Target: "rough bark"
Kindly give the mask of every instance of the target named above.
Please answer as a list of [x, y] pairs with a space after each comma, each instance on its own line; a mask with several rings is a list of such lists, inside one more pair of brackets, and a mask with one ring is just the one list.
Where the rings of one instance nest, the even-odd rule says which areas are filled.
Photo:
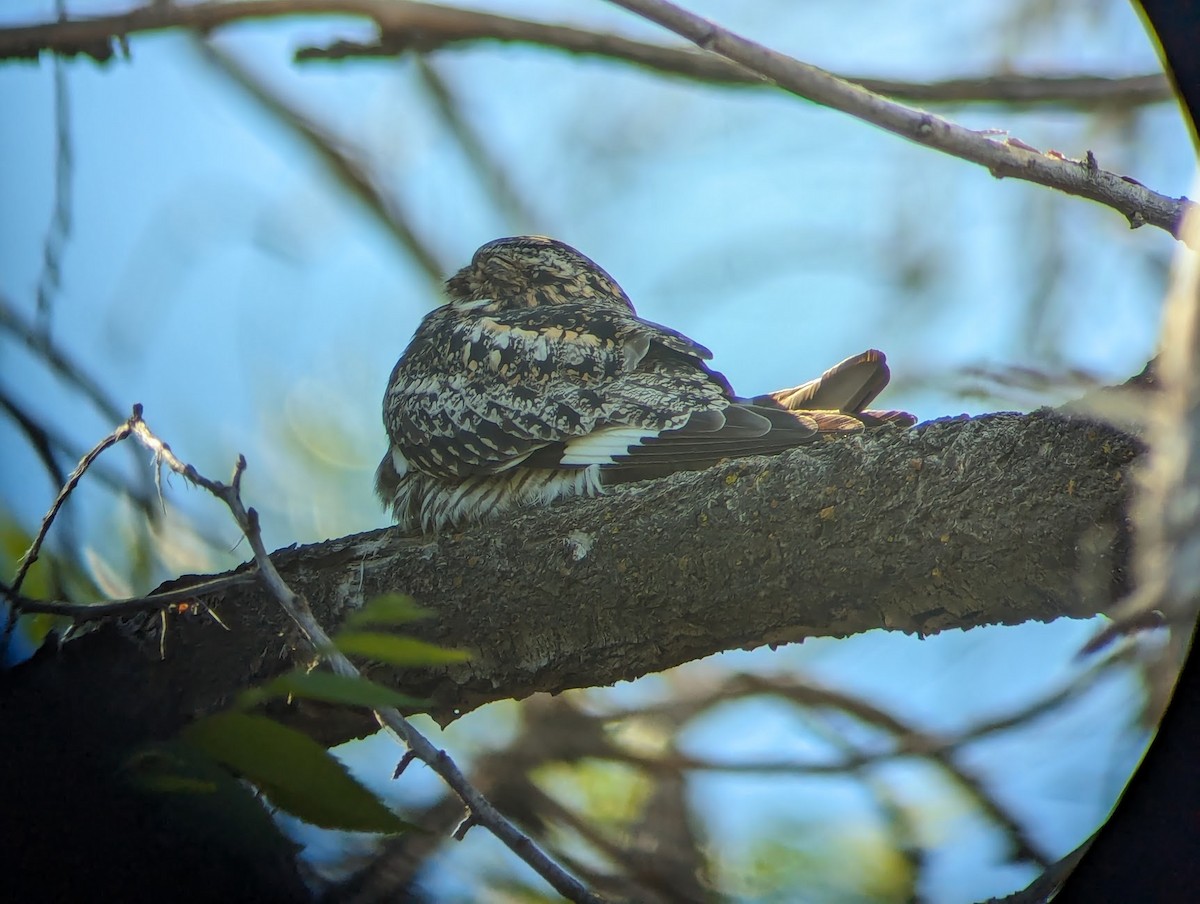
[[[443, 721], [493, 700], [626, 680], [723, 650], [799, 641], [811, 636], [842, 636], [877, 628], [932, 634], [943, 629], [1093, 615], [1108, 608], [1126, 567], [1124, 524], [1129, 468], [1141, 448], [1136, 440], [1107, 427], [1050, 413], [954, 419], [803, 448], [781, 456], [730, 461], [714, 468], [635, 486], [595, 500], [575, 500], [435, 538], [412, 538], [384, 529], [276, 552], [273, 557], [289, 585], [306, 595], [318, 618], [330, 631], [365, 600], [384, 592], [407, 592], [435, 614], [407, 630], [430, 641], [473, 651], [466, 664], [401, 672], [374, 666], [371, 676], [431, 700]], [[252, 578], [209, 600], [230, 630], [203, 616], [173, 617], [166, 641], [166, 660], [152, 664], [154, 694], [169, 694], [179, 718], [220, 708], [238, 691], [307, 657], [278, 606]], [[290, 713], [331, 743], [368, 729], [367, 722], [312, 709]], [[129, 655], [158, 659], [155, 642]], [[76, 643], [114, 643], [110, 631]]]

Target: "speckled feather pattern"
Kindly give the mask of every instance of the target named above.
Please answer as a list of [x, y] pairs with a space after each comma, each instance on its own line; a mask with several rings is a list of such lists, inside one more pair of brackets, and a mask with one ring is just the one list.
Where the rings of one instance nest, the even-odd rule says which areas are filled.
[[[639, 318], [622, 288], [598, 265], [563, 243], [540, 237], [517, 237], [490, 242], [447, 282], [448, 303], [427, 314], [392, 372], [382, 406], [390, 447], [377, 472], [376, 491], [404, 528], [434, 531], [485, 517], [520, 504], [546, 504], [562, 496], [599, 494], [607, 484], [711, 465], [723, 457], [780, 451], [825, 433], [863, 429], [854, 411], [795, 412], [819, 389], [820, 381], [753, 400], [738, 399], [723, 376], [706, 366], [710, 351], [679, 333]], [[863, 406], [887, 383], [882, 354], [871, 351], [825, 374], [860, 369], [844, 378], [857, 384], [874, 381]], [[907, 424], [902, 413], [883, 412], [884, 420]]]

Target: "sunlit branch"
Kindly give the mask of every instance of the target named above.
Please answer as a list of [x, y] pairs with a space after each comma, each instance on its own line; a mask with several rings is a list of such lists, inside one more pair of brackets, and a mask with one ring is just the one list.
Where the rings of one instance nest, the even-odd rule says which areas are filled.
[[1042, 152], [1014, 138], [988, 131], [973, 131], [944, 118], [891, 101], [823, 70], [749, 40], [665, 0], [609, 0], [676, 33], [701, 47], [757, 72], [790, 93], [850, 115], [912, 141], [983, 166], [998, 178], [1018, 178], [1101, 203], [1124, 214], [1133, 229], [1148, 224], [1164, 229], [1177, 238], [1183, 238], [1180, 230], [1184, 215], [1194, 204], [1185, 198], [1173, 199], [1149, 190], [1135, 180], [1102, 169], [1090, 150], [1078, 161], [1054, 152]]
[[[37, 560], [50, 529], [62, 507], [96, 458], [106, 450], [131, 435], [135, 418], [140, 418], [140, 406], [135, 406], [133, 416], [94, 446], [81, 460], [62, 487], [54, 502], [43, 518], [38, 532], [19, 564], [13, 582], [5, 589], [5, 594], [10, 600], [18, 595], [31, 567]], [[13, 605], [8, 611], [3, 643], [7, 643], [14, 627], [19, 610]]]
[[[730, 85], [761, 86], [769, 84], [763, 77], [723, 58], [687, 48], [648, 43], [613, 34], [456, 8], [395, 0], [247, 0], [241, 3], [221, 2], [145, 6], [117, 15], [0, 29], [0, 58], [35, 58], [39, 53], [84, 54], [102, 62], [114, 56], [114, 43], [124, 45], [130, 35], [173, 28], [192, 28], [205, 32], [237, 21], [297, 15], [339, 15], [366, 18], [378, 23], [381, 35], [375, 43], [337, 42], [328, 47], [306, 47], [296, 52], [299, 60], [392, 56], [409, 51], [427, 52], [485, 42], [523, 44], [619, 61], [696, 81]], [[849, 75], [843, 77], [874, 92], [909, 101], [935, 103], [999, 103], [1015, 107], [1038, 106], [1072, 109], [1124, 108], [1168, 101], [1173, 97], [1167, 78], [1160, 74], [1113, 77], [1085, 74], [1043, 76], [1003, 73], [970, 78], [955, 78], [922, 83]]]
[[[1178, 237], [1183, 214], [1192, 203], [1185, 198], [1174, 199], [1152, 191], [1131, 178], [1102, 169], [1090, 150], [1080, 159], [1070, 159], [1054, 151], [1042, 152], [1011, 136], [967, 129], [943, 118], [895, 102], [823, 70], [754, 43], [664, 0], [611, 0], [621, 6], [671, 30], [709, 51], [802, 98], [846, 113], [915, 142], [988, 168], [994, 176], [1026, 180], [1100, 203], [1124, 214], [1133, 229], [1150, 223]], [[419, 36], [443, 28], [464, 28], [464, 21], [493, 40], [515, 40], [514, 34], [525, 35], [533, 23], [425, 4], [369, 0], [249, 0], [239, 3], [223, 2], [145, 7], [120, 15], [16, 27], [0, 30], [0, 57], [36, 58], [44, 49], [61, 54], [86, 54], [100, 61], [112, 57], [114, 41], [124, 42], [131, 34], [174, 28], [208, 31], [237, 20], [308, 14], [355, 14], [374, 20], [383, 34], [403, 34], [407, 49], [428, 50]]]

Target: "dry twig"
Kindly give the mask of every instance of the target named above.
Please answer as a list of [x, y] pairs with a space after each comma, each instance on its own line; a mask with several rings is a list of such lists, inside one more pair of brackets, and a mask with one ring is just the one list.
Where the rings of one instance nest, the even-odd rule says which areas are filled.
[[[356, 677], [361, 674], [346, 656], [337, 651], [328, 635], [317, 621], [305, 599], [291, 590], [277, 570], [263, 544], [256, 509], [244, 507], [240, 492], [241, 480], [246, 468], [245, 457], [239, 456], [231, 482], [227, 484], [207, 478], [175, 456], [169, 445], [156, 436], [142, 419], [140, 409], [135, 409], [134, 415], [123, 429], [130, 433], [155, 454], [157, 460], [192, 483], [206, 490], [226, 504], [253, 550], [259, 577], [315, 650], [320, 651], [337, 674]], [[533, 841], [506, 818], [472, 785], [445, 751], [438, 749], [395, 709], [376, 710], [377, 719], [400, 738], [415, 755], [437, 773], [463, 801], [475, 823], [484, 826], [548, 882], [560, 894], [572, 901], [600, 904], [601, 900], [549, 858]]]
[[1133, 229], [1150, 223], [1182, 239], [1181, 226], [1185, 213], [1195, 205], [1186, 198], [1173, 199], [1154, 192], [1132, 179], [1101, 169], [1090, 150], [1082, 160], [1072, 160], [1054, 151], [1042, 152], [1014, 138], [971, 130], [938, 116], [898, 104], [832, 74], [751, 41], [665, 0], [611, 0], [611, 2], [670, 30], [701, 47], [756, 72], [788, 92], [855, 117], [917, 143], [984, 166], [997, 178], [1010, 177], [1028, 181], [1101, 203], [1124, 214]]
[[[571, 26], [539, 22], [457, 8], [396, 0], [246, 0], [240, 3], [219, 2], [148, 6], [111, 16], [71, 20], [60, 29], [49, 23], [0, 30], [0, 58], [35, 58], [39, 53], [86, 54], [101, 62], [112, 58], [114, 40], [124, 46], [130, 34], [180, 27], [208, 31], [237, 21], [295, 14], [360, 16], [377, 22], [381, 35], [375, 43], [340, 41], [326, 47], [305, 47], [297, 51], [296, 60], [392, 56], [410, 51], [428, 52], [486, 42], [523, 44], [633, 64], [653, 71], [707, 83], [761, 87], [769, 85], [761, 76], [720, 57], [683, 47], [654, 44]], [[914, 102], [983, 103], [1088, 110], [1132, 107], [1172, 100], [1172, 92], [1166, 77], [1158, 73], [1115, 78], [1084, 74], [1044, 76], [1004, 73], [920, 83], [853, 75], [842, 76], [874, 92]]]

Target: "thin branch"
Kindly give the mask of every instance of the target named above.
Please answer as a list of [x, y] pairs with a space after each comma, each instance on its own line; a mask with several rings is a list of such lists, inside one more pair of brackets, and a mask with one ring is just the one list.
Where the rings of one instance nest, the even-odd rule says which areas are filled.
[[120, 407], [108, 397], [98, 381], [72, 360], [43, 332], [24, 320], [18, 313], [16, 308], [4, 294], [0, 292], [0, 330], [8, 332], [23, 343], [66, 383], [81, 392], [109, 422], [119, 422], [125, 417]]
[[818, 68], [757, 44], [664, 0], [610, 0], [615, 4], [654, 22], [710, 51], [755, 71], [788, 92], [855, 117], [917, 143], [984, 166], [997, 178], [1010, 177], [1032, 182], [1109, 206], [1126, 216], [1132, 229], [1148, 224], [1161, 228], [1180, 239], [1184, 213], [1195, 205], [1186, 198], [1173, 199], [1151, 191], [1134, 180], [1101, 169], [1090, 150], [1083, 160], [1073, 160], [1053, 151], [1043, 153], [1018, 140], [967, 129], [948, 120], [891, 101]]
[[[43, 262], [37, 285], [37, 315], [39, 331], [48, 334], [54, 296], [60, 286], [63, 254], [71, 226], [71, 178], [73, 167], [73, 153], [71, 140], [69, 95], [64, 62], [60, 57], [55, 57], [53, 65], [55, 131], [55, 174], [53, 211], [43, 245]], [[66, 16], [64, 0], [56, 0], [57, 17], [61, 20]]]
[[[325, 47], [302, 47], [295, 52], [296, 62], [361, 58], [392, 58], [419, 48], [423, 54], [489, 40], [519, 43], [630, 64], [658, 74], [681, 77], [691, 81], [732, 87], [771, 88], [775, 86], [763, 76], [716, 56], [687, 48], [647, 43], [609, 34], [535, 22], [518, 22], [527, 30], [523, 37], [476, 34], [464, 29], [435, 33], [386, 32], [375, 42], [337, 41]], [[1124, 76], [1103, 76], [1090, 74], [1050, 75], [1002, 73], [919, 82], [840, 73], [841, 78], [875, 93], [910, 102], [959, 105], [973, 104], [1000, 105], [1014, 109], [1057, 109], [1084, 112], [1127, 109], [1174, 100], [1169, 80], [1159, 73]]]
[[1052, 861], [1013, 814], [989, 793], [983, 780], [953, 760], [954, 747], [966, 740], [946, 741], [922, 731], [888, 711], [854, 695], [799, 680], [785, 681], [747, 674], [731, 676], [719, 696], [723, 699], [768, 695], [780, 697], [804, 708], [827, 707], [846, 713], [899, 739], [896, 747], [884, 753], [854, 753], [835, 763], [814, 763], [785, 760], [742, 763], [718, 763], [707, 759], [676, 754], [659, 762], [654, 759], [630, 755], [629, 762], [649, 768], [681, 769], [710, 769], [733, 773], [774, 773], [841, 774], [862, 768], [880, 760], [911, 756], [919, 756], [932, 762], [964, 792], [1013, 842], [1015, 856], [1044, 868]]
[[[0, 386], [0, 407], [12, 420], [24, 436], [49, 476], [53, 486], [61, 487], [66, 483], [67, 475], [60, 463], [56, 452], [65, 452], [66, 447], [62, 440], [39, 422], [34, 414], [28, 411]], [[60, 521], [60, 532], [63, 541], [60, 547], [71, 558], [77, 562], [77, 551], [80, 547], [76, 533], [75, 519], [71, 509], [66, 509]], [[104, 469], [96, 469], [104, 481], [113, 479]], [[52, 560], [52, 571], [57, 572], [58, 561]], [[77, 461], [81, 456], [77, 453], [72, 457]]]
[[17, 425], [28, 441], [55, 485], [62, 486], [66, 481], [67, 475], [59, 464], [55, 454], [56, 448], [63, 448], [44, 426], [38, 423], [32, 414], [28, 412], [5, 392], [0, 389], [0, 407]]
[[[1149, 190], [1135, 180], [1102, 169], [1090, 151], [1080, 160], [1070, 159], [1054, 151], [1041, 152], [1016, 139], [968, 129], [940, 117], [899, 104], [820, 69], [758, 45], [664, 0], [611, 0], [621, 6], [671, 30], [711, 52], [745, 68], [796, 95], [859, 118], [915, 142], [987, 167], [993, 175], [1030, 181], [1109, 206], [1125, 215], [1133, 229], [1149, 223], [1178, 236], [1183, 213], [1192, 203], [1185, 198], [1174, 199]], [[238, 3], [222, 2], [144, 7], [119, 15], [15, 27], [0, 31], [0, 57], [36, 58], [44, 49], [61, 54], [87, 54], [100, 61], [113, 56], [113, 42], [134, 33], [189, 27], [206, 32], [234, 21], [304, 14], [355, 14], [375, 21], [384, 35], [403, 34], [405, 48], [423, 50], [421, 35], [456, 30], [498, 40], [526, 40], [537, 33], [538, 23], [399, 0], [247, 0]]]
[[[40, 421], [36, 416], [0, 388], [0, 407], [14, 421], [44, 465], [54, 484], [61, 487], [68, 475], [58, 464], [58, 456], [77, 461], [85, 454], [62, 432]], [[159, 514], [158, 497], [147, 489], [136, 487], [102, 462], [98, 462], [91, 469], [92, 476], [113, 492], [129, 498], [137, 508], [149, 517], [154, 518]], [[214, 548], [227, 549], [227, 544], [196, 530], [197, 536]]]
[[[184, 463], [174, 455], [169, 445], [156, 436], [141, 417], [140, 409], [136, 409], [128, 426], [136, 438], [155, 454], [156, 459], [192, 483], [205, 489], [226, 504], [252, 548], [259, 575], [271, 594], [306, 637], [311, 646], [325, 657], [337, 673], [358, 678], [362, 673], [338, 650], [316, 619], [304, 597], [292, 591], [279, 573], [263, 544], [257, 511], [244, 507], [240, 492], [241, 480], [246, 468], [245, 458], [239, 455], [231, 483], [226, 484], [206, 478], [191, 465]], [[475, 822], [485, 826], [561, 894], [572, 901], [601, 904], [601, 899], [568, 874], [544, 853], [533, 840], [510, 822], [472, 785], [445, 751], [438, 749], [395, 709], [376, 710], [378, 721], [401, 738], [411, 751], [437, 773], [459, 796], [467, 806]]]
[[[548, 821], [554, 820], [563, 828], [571, 830], [612, 864], [622, 870], [628, 879], [620, 884], [627, 887], [619, 890], [616, 876], [606, 875], [573, 860], [568, 860], [576, 871], [588, 874], [592, 883], [609, 885], [611, 893], [617, 893], [630, 900], [636, 900], [645, 896], [647, 887], [653, 888], [653, 879], [628, 851], [610, 839], [595, 823], [569, 808], [529, 780], [525, 773], [523, 791], [529, 811]], [[680, 898], [673, 895], [667, 900], [679, 902]], [[654, 892], [662, 892], [662, 888], [654, 888]]]
[[93, 603], [76, 603], [64, 601], [36, 600], [10, 592], [5, 594], [18, 609], [26, 613], [43, 613], [72, 617], [78, 624], [110, 616], [124, 616], [140, 612], [165, 610], [182, 603], [191, 601], [255, 579], [254, 573], [234, 572], [206, 580], [183, 584], [177, 588], [144, 596]]
[[528, 227], [541, 221], [514, 187], [500, 162], [494, 158], [483, 137], [462, 113], [461, 106], [451, 87], [433, 63], [422, 54], [417, 60], [417, 70], [423, 85], [433, 102], [438, 114], [500, 207], [518, 226], [518, 231], [529, 231]]
[[[126, 439], [132, 433], [134, 420], [140, 419], [140, 405], [135, 405], [133, 415], [127, 421], [98, 443], [84, 456], [63, 486], [51, 507], [43, 518], [39, 531], [20, 562], [14, 580], [5, 590], [5, 595], [11, 599], [17, 596], [30, 569], [37, 560], [42, 546], [56, 517], [84, 474], [99, 455], [112, 446]], [[17, 606], [9, 608], [2, 644], [6, 644], [15, 626], [18, 612]]]
[[[74, 360], [46, 334], [22, 317], [8, 298], [0, 291], [0, 329], [18, 340], [68, 386], [80, 393], [109, 422], [120, 422], [124, 417], [123, 412], [95, 378], [80, 364]], [[161, 511], [154, 481], [146, 476], [138, 460], [138, 467], [130, 481], [122, 480], [117, 473], [102, 465], [93, 470], [93, 475], [115, 492], [126, 495], [152, 521], [159, 521]], [[57, 431], [41, 423], [10, 400], [4, 407], [19, 424], [40, 456], [39, 443], [44, 441], [70, 459], [78, 460], [82, 453], [77, 446]], [[196, 536], [214, 550], [228, 551], [228, 546], [224, 541], [204, 530], [192, 529]], [[136, 448], [131, 447], [131, 453], [136, 457]], [[141, 479], [141, 486], [133, 485]], [[55, 479], [60, 486], [63, 480]]]
[[978, 723], [952, 735], [940, 736], [916, 728], [888, 711], [855, 696], [795, 677], [767, 677], [748, 674], [729, 675], [719, 686], [693, 696], [661, 704], [606, 712], [596, 717], [606, 724], [633, 718], [668, 717], [674, 725], [682, 725], [719, 704], [754, 696], [779, 696], [805, 708], [824, 707], [844, 712], [891, 735], [896, 742], [889, 750], [874, 752], [849, 751], [838, 762], [822, 763], [793, 760], [761, 760], [750, 762], [725, 762], [674, 752], [666, 756], [644, 756], [612, 744], [596, 754], [601, 758], [624, 762], [651, 771], [699, 770], [743, 774], [843, 774], [886, 760], [915, 756], [931, 760], [978, 805], [981, 811], [1012, 839], [1017, 856], [1046, 869], [1050, 861], [1011, 813], [987, 791], [980, 779], [957, 764], [952, 756], [963, 747], [992, 735], [1023, 726], [1073, 701], [1110, 673], [1113, 666], [1129, 660], [1134, 648], [1127, 646], [1098, 661], [1058, 689], [1014, 711]]
[[[532, 45], [624, 62], [661, 73], [707, 83], [761, 87], [769, 84], [759, 75], [722, 58], [687, 48], [654, 44], [585, 29], [400, 0], [248, 0], [242, 3], [216, 2], [143, 8], [116, 15], [70, 21], [64, 29], [48, 23], [0, 30], [0, 58], [36, 58], [41, 51], [64, 55], [85, 54], [103, 63], [114, 55], [113, 41], [123, 42], [132, 34], [181, 27], [207, 31], [238, 21], [304, 14], [358, 16], [378, 23], [382, 37], [375, 43], [338, 42], [328, 47], [307, 47], [297, 51], [296, 60], [392, 56], [409, 51], [428, 52], [486, 41]], [[1000, 103], [1016, 107], [1039, 106], [1071, 109], [1124, 108], [1168, 101], [1174, 97], [1166, 77], [1156, 73], [1125, 77], [1107, 77], [1084, 74], [1049, 76], [1004, 74], [921, 83], [848, 75], [843, 77], [874, 92], [914, 102], [937, 103]]]

